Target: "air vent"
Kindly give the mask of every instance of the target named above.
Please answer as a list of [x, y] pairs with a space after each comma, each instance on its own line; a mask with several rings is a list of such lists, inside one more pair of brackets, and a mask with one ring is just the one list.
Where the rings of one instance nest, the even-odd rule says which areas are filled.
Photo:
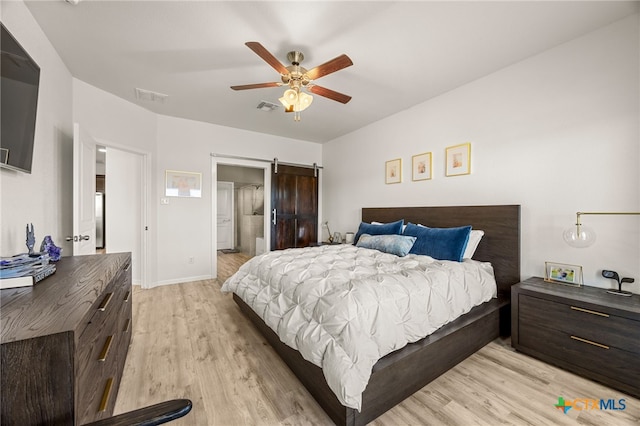
[[150, 101], [160, 103], [164, 103], [168, 95], [139, 88], [135, 89], [136, 98], [142, 100]]
[[278, 105], [267, 101], [262, 101], [257, 105], [257, 109], [259, 109], [263, 111], [272, 111], [278, 108]]

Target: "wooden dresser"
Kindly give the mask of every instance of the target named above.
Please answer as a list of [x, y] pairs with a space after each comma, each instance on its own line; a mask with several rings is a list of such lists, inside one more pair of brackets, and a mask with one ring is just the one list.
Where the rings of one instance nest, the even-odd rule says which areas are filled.
[[516, 350], [604, 384], [633, 396], [640, 397], [640, 296], [624, 297], [606, 293], [605, 289], [590, 287], [576, 287], [546, 282], [541, 278], [530, 278], [512, 287], [512, 345]]
[[0, 294], [1, 312], [1, 425], [25, 425], [48, 424], [79, 425], [111, 416], [130, 341], [132, 321], [131, 264], [131, 253], [63, 257], [57, 264], [57, 272], [33, 287], [1, 290]]

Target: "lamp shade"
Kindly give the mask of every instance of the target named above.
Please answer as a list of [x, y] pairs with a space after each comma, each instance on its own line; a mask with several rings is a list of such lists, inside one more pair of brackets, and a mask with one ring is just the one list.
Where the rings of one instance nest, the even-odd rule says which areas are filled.
[[583, 248], [591, 246], [596, 240], [596, 235], [594, 231], [590, 228], [583, 225], [575, 225], [563, 231], [563, 238], [566, 243], [571, 246], [577, 248]]
[[308, 106], [310, 106], [313, 101], [313, 96], [303, 92], [300, 92], [298, 96], [298, 103], [297, 107], [298, 107], [297, 111], [301, 111], [305, 110]]
[[288, 104], [294, 104], [297, 102], [298, 98], [298, 94], [295, 90], [291, 89], [287, 89], [284, 93], [283, 97], [290, 103]]

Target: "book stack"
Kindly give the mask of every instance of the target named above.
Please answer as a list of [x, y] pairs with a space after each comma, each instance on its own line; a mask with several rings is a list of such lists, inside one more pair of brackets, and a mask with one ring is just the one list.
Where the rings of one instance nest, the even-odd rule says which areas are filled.
[[37, 253], [32, 255], [26, 254], [22, 254], [10, 257], [0, 258], [0, 289], [4, 289], [31, 286], [56, 272], [56, 264], [50, 263], [50, 259], [48, 253]]

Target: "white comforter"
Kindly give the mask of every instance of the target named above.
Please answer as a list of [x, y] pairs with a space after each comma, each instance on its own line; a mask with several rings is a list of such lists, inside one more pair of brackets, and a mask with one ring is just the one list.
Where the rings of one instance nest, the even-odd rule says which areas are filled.
[[427, 256], [410, 255], [402, 257], [348, 245], [327, 245], [318, 247], [274, 251], [251, 259], [223, 284], [222, 291], [236, 293], [277, 333], [283, 342], [300, 352], [305, 359], [322, 368], [327, 382], [343, 405], [360, 410], [362, 393], [367, 385], [373, 366], [381, 357], [410, 343], [417, 341], [476, 306], [496, 296], [496, 285], [491, 264], [469, 260], [463, 262], [439, 261]]

